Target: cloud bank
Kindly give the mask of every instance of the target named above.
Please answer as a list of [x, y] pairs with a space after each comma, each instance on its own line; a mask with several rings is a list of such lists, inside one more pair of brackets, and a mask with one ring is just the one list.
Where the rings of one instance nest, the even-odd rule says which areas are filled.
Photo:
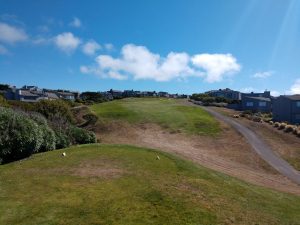
[[127, 79], [131, 77], [135, 80], [152, 80], [160, 82], [169, 81], [175, 79], [184, 79], [191, 76], [198, 77], [203, 77], [206, 81], [210, 83], [222, 81], [227, 76], [239, 72], [241, 67], [237, 62], [236, 58], [229, 54], [199, 54], [191, 56], [184, 52], [169, 52], [166, 57], [163, 57], [150, 51], [144, 46], [139, 46], [132, 44], [127, 44], [122, 47], [120, 54], [120, 56], [115, 58], [110, 55], [98, 55], [95, 60], [95, 65], [89, 66], [81, 66], [79, 70], [83, 73], [92, 73], [104, 78], [109, 78], [121, 80]]

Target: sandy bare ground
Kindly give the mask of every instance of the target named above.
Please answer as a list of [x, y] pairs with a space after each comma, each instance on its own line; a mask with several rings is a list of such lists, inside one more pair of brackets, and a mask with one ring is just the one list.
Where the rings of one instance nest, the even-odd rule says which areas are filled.
[[192, 136], [181, 133], [172, 133], [154, 124], [146, 124], [134, 125], [122, 122], [114, 122], [110, 124], [101, 125], [101, 120], [96, 130], [99, 139], [104, 143], [123, 144], [127, 144], [157, 149], [168, 152], [177, 154], [208, 168], [233, 176], [253, 184], [271, 188], [277, 190], [300, 195], [300, 186], [294, 183], [274, 170], [259, 157], [241, 135], [229, 126], [225, 124], [221, 124], [223, 130], [222, 134], [217, 137], [197, 136]]

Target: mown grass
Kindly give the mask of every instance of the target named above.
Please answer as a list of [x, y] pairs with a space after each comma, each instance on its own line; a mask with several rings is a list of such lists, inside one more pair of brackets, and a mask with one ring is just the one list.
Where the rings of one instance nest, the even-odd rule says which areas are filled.
[[118, 100], [110, 102], [93, 105], [91, 108], [99, 117], [101, 122], [106, 122], [118, 120], [125, 121], [131, 123], [155, 123], [170, 130], [184, 132], [193, 134], [212, 135], [216, 135], [220, 130], [218, 122], [209, 114], [200, 108], [195, 106], [184, 105], [183, 100], [150, 98], [128, 98], [126, 99]]
[[[121, 145], [100, 145], [95, 144], [75, 147], [67, 149], [37, 154], [26, 160], [0, 166], [0, 224], [23, 224], [118, 224], [170, 224], [175, 225], [196, 224], [300, 224], [300, 197], [282, 193], [251, 185], [225, 175], [197, 166], [192, 163], [168, 154], [153, 150]], [[99, 176], [95, 173], [78, 174], [78, 171], [99, 171]], [[117, 167], [122, 172], [117, 176], [113, 175]], [[63, 151], [67, 153], [66, 157], [60, 156]], [[109, 172], [102, 175], [101, 169]], [[155, 159], [158, 154], [161, 160]]]

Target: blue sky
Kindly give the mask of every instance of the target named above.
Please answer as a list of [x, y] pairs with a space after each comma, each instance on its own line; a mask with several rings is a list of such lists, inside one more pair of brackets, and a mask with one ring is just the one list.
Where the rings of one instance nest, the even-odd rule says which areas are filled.
[[300, 1], [296, 0], [172, 0], [127, 0], [64, 1], [60, 0], [0, 0], [0, 83], [7, 83], [19, 86], [26, 84], [49, 88], [60, 88], [83, 91], [92, 90], [125, 89], [167, 91], [174, 93], [192, 93], [227, 87], [243, 91], [257, 91], [270, 90], [275, 94], [285, 94], [300, 93]]

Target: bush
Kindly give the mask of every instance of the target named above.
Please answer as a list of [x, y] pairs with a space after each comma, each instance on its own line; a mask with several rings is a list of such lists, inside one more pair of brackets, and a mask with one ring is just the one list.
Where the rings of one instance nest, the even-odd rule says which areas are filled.
[[74, 126], [71, 126], [69, 129], [70, 136], [72, 137], [72, 142], [75, 144], [80, 144], [95, 143], [96, 141], [96, 137], [94, 133]]
[[14, 111], [10, 109], [0, 108], [0, 157], [2, 162], [7, 162], [27, 157], [33, 153], [39, 150], [43, 143], [43, 135], [42, 131], [37, 123], [29, 118], [28, 116], [22, 113]]
[[257, 116], [253, 116], [252, 120], [255, 122], [261, 122], [263, 120], [261, 118]]
[[273, 121], [269, 121], [269, 124], [272, 125], [275, 123]]
[[39, 152], [46, 151], [54, 150], [56, 147], [56, 139], [54, 131], [49, 127], [47, 121], [45, 117], [38, 113], [34, 113], [34, 112], [32, 113], [28, 113], [28, 116], [37, 123], [42, 131], [43, 137], [43, 142], [39, 150]]
[[53, 121], [61, 120], [72, 123], [74, 122], [74, 118], [72, 113], [71, 111], [71, 107], [65, 101], [61, 100], [56, 100], [52, 101], [48, 100], [43, 100], [36, 103], [34, 111], [38, 112], [45, 116], [48, 120]]
[[5, 98], [1, 95], [0, 96], [0, 107], [9, 107], [9, 105]]
[[279, 122], [275, 122], [274, 125], [274, 127], [278, 128], [280, 125], [280, 123]]
[[19, 109], [25, 111], [34, 111], [34, 107], [35, 103], [24, 102], [15, 100], [9, 100], [8, 102], [11, 107], [15, 109]]
[[70, 146], [71, 142], [70, 138], [67, 135], [60, 131], [56, 131], [55, 134], [56, 145], [56, 149], [66, 148]]
[[292, 125], [286, 125], [286, 126], [284, 130], [285, 132], [290, 133], [288, 132], [293, 132], [294, 130], [294, 126]]
[[280, 123], [279, 127], [277, 128], [280, 130], [286, 129], [284, 128], [288, 125], [285, 123]]

